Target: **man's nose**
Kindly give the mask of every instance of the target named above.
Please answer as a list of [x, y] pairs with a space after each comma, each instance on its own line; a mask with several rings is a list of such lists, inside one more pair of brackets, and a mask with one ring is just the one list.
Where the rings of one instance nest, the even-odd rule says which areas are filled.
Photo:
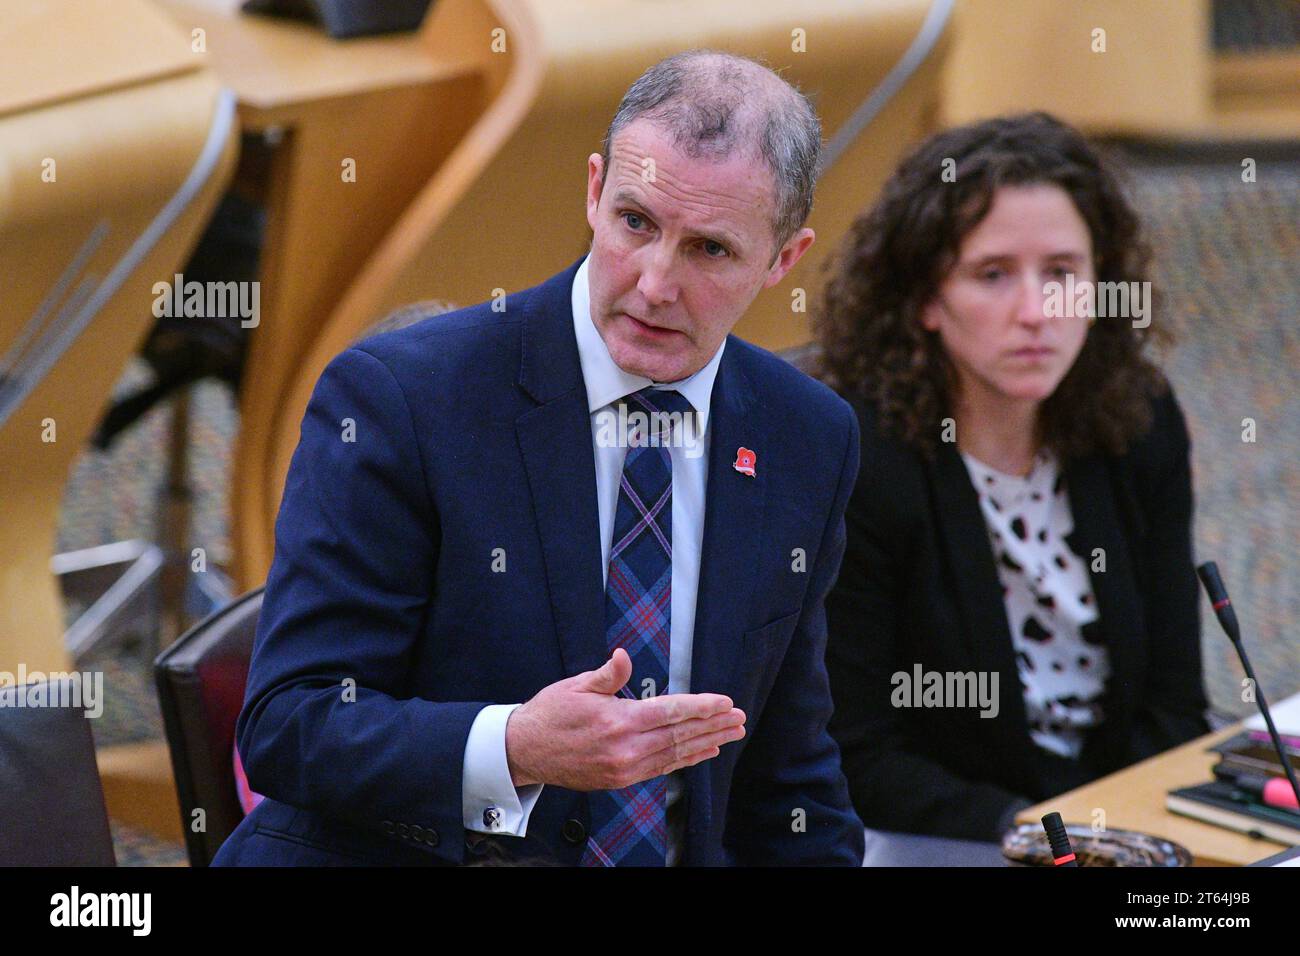
[[678, 296], [678, 287], [672, 250], [663, 245], [656, 244], [645, 250], [640, 265], [640, 276], [637, 288], [648, 304], [652, 307], [674, 303]]

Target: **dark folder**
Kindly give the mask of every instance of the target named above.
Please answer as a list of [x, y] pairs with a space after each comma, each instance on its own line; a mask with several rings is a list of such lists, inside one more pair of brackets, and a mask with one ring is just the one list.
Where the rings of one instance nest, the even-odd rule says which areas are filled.
[[345, 38], [394, 32], [415, 30], [419, 27], [428, 9], [432, 4], [432, 0], [247, 0], [242, 8], [245, 12], [317, 21], [333, 38]]

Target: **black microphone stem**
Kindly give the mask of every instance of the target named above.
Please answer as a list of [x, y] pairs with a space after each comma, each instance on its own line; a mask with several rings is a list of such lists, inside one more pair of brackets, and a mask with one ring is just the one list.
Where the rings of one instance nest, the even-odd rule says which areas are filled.
[[1256, 698], [1274, 746], [1277, 750], [1285, 773], [1297, 798], [1297, 802], [1300, 803], [1300, 786], [1287, 752], [1284, 748], [1261, 689], [1248, 659], [1243, 645], [1239, 641], [1234, 643], [1246, 674], [1254, 688]]
[[1196, 569], [1222, 627], [1234, 646], [1247, 676], [1254, 690], [1256, 701], [1265, 721], [1268, 731], [1298, 803], [1300, 803], [1300, 785], [1273, 720], [1264, 695], [1249, 660], [1236, 625], [1235, 615], [1232, 611], [1231, 604], [1215, 563], [1207, 561]]

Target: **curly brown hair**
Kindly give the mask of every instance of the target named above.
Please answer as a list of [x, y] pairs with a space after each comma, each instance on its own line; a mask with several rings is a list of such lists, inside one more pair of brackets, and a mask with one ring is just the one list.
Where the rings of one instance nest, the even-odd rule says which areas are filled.
[[[913, 151], [892, 175], [875, 205], [855, 221], [828, 268], [834, 270], [812, 325], [821, 350], [815, 369], [820, 378], [843, 394], [854, 394], [875, 406], [883, 429], [930, 457], [937, 445], [942, 419], [951, 413], [955, 370], [936, 332], [925, 331], [919, 317], [958, 258], [963, 239], [987, 215], [998, 187], [1055, 184], [1067, 192], [1090, 230], [1098, 282], [1146, 282], [1152, 254], [1140, 235], [1139, 221], [1113, 173], [1078, 131], [1043, 112], [985, 120], [936, 134]], [[1064, 458], [1099, 452], [1121, 454], [1151, 425], [1151, 399], [1167, 387], [1163, 374], [1144, 355], [1148, 341], [1167, 343], [1171, 338], [1163, 325], [1136, 329], [1130, 321], [1093, 321], [1078, 357], [1055, 391], [1042, 403], [1039, 420], [1040, 442]], [[955, 177], [940, 176], [950, 158]]]

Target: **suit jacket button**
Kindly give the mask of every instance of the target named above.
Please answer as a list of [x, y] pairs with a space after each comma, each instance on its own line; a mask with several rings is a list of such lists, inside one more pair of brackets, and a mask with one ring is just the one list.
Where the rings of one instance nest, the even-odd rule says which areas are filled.
[[405, 823], [399, 823], [397, 826], [397, 831], [400, 838], [405, 839], [409, 839], [409, 826]]
[[424, 829], [424, 842], [431, 847], [437, 847], [440, 839], [437, 830], [430, 827]]
[[390, 820], [384, 820], [381, 825], [381, 827], [384, 833], [390, 836], [394, 835], [395, 831], [395, 824]]
[[586, 829], [582, 822], [574, 817], [565, 821], [562, 827], [562, 836], [568, 843], [576, 845], [584, 842], [587, 835]]
[[424, 842], [424, 828], [414, 823], [410, 828], [410, 834], [412, 839], [416, 842]]

